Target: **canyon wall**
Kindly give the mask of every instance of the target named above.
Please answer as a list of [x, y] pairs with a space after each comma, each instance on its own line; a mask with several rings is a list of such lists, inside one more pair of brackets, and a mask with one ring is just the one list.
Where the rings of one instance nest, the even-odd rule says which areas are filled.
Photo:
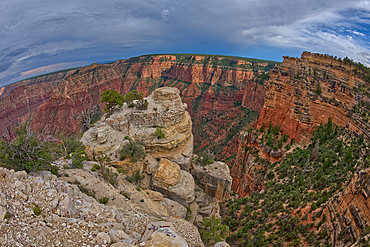
[[[31, 120], [31, 128], [41, 132], [55, 134], [63, 131], [67, 134], [79, 133], [80, 125], [77, 115], [87, 106], [99, 106], [100, 109], [104, 109], [104, 105], [100, 103], [100, 94], [109, 88], [123, 94], [136, 89], [147, 96], [156, 88], [165, 86], [176, 87], [180, 90], [182, 100], [188, 105], [188, 110], [193, 120], [193, 126], [202, 126], [202, 128], [194, 129], [195, 138], [194, 143], [197, 151], [205, 151], [210, 143], [216, 144], [221, 141], [226, 149], [222, 155], [231, 156], [237, 152], [237, 144], [229, 146], [232, 141], [231, 135], [226, 142], [220, 139], [214, 142], [219, 132], [225, 132], [220, 128], [225, 128], [220, 122], [225, 115], [227, 119], [234, 117], [238, 120], [240, 116], [246, 120], [242, 123], [246, 125], [257, 119], [263, 99], [263, 86], [251, 81], [254, 77], [265, 73], [276, 65], [272, 63], [264, 63], [251, 60], [226, 57], [208, 56], [174, 55], [159, 55], [138, 57], [125, 60], [119, 60], [114, 63], [106, 64], [94, 64], [69, 72], [63, 76], [54, 78], [40, 77], [47, 85], [37, 81], [28, 86], [28, 90], [34, 90], [36, 99], [31, 107], [27, 103], [31, 98], [26, 93], [23, 98], [8, 96], [14, 92], [21, 91], [22, 82], [0, 89], [9, 92], [7, 97], [1, 96], [0, 103], [3, 107], [1, 118], [1, 127], [0, 132], [5, 133], [7, 126], [15, 126], [27, 120]], [[235, 135], [241, 129], [235, 130], [235, 126], [242, 127], [239, 123], [234, 124], [226, 127], [226, 132], [230, 126]], [[199, 132], [211, 133], [208, 139], [200, 138]], [[250, 103], [248, 95], [253, 95]], [[221, 154], [223, 150], [219, 150], [217, 154]], [[16, 105], [26, 105], [21, 107]]]
[[266, 97], [257, 126], [258, 128], [264, 123], [267, 127], [271, 121], [273, 125], [278, 124], [281, 132], [286, 133], [297, 140], [303, 139], [306, 134], [312, 131], [315, 127], [321, 123], [326, 123], [330, 117], [335, 125], [346, 126], [352, 131], [358, 133], [366, 131], [366, 126], [361, 127], [352, 111], [353, 107], [363, 98], [369, 98], [364, 94], [355, 89], [368, 84], [363, 78], [356, 73], [355, 66], [335, 58], [329, 56], [304, 52], [300, 58], [284, 57], [283, 63], [270, 71], [270, 79], [265, 85], [266, 93]]
[[72, 70], [65, 72], [61, 72], [26, 80], [2, 87], [0, 90], [0, 134], [2, 135], [7, 134], [8, 125], [12, 129], [22, 123], [29, 120], [36, 114], [38, 107], [48, 101], [54, 88], [65, 78], [74, 73], [77, 70]]

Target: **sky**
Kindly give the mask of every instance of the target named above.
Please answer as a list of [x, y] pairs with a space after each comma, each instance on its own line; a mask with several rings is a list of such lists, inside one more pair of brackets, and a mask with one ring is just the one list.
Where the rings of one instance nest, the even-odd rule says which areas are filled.
[[204, 0], [200, 1], [190, 0], [65, 0], [0, 0], [0, 87], [19, 80], [57, 70], [88, 65], [95, 62], [104, 63], [146, 54], [189, 53], [228, 55], [280, 61], [287, 55], [298, 57], [304, 51], [334, 55], [340, 57], [347, 57], [370, 67], [370, 1], [330, 0], [312, 0], [308, 1], [286, 0]]

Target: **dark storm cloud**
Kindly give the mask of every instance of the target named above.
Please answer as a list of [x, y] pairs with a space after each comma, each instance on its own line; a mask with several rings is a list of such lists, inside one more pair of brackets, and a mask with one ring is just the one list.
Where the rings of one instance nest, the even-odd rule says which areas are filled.
[[280, 53], [278, 57], [284, 55], [289, 50], [300, 51], [307, 50], [349, 57], [368, 64], [369, 57], [368, 36], [370, 6], [369, 1], [327, 0], [298, 1], [294, 0], [233, 0], [229, 1], [211, 0], [200, 1], [188, 0], [129, 1], [125, 0], [90, 1], [20, 0], [0, 0], [0, 62], [0, 87], [16, 79], [20, 79], [46, 70], [88, 64], [93, 62], [114, 60], [149, 53], [189, 52], [238, 55], [247, 57], [251, 50], [266, 50], [266, 54], [270, 52]]

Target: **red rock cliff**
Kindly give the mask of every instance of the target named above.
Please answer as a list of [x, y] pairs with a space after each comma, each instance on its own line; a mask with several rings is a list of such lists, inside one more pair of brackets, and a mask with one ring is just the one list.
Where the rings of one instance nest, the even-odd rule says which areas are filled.
[[12, 129], [22, 123], [31, 119], [36, 114], [38, 107], [48, 101], [53, 90], [61, 81], [63, 79], [75, 72], [75, 70], [71, 70], [67, 72], [61, 72], [26, 80], [6, 86], [0, 89], [0, 134], [6, 134], [8, 125]]
[[266, 84], [266, 97], [257, 126], [260, 127], [264, 122], [266, 127], [271, 121], [273, 125], [278, 124], [281, 131], [298, 140], [302, 139], [306, 133], [311, 132], [319, 123], [326, 123], [330, 117], [336, 125], [347, 126], [353, 131], [363, 131], [367, 128], [362, 127], [354, 120], [350, 118], [352, 109], [358, 102], [358, 97], [365, 97], [354, 90], [354, 87], [358, 87], [361, 85], [367, 85], [365, 81], [353, 71], [355, 67], [334, 58], [328, 56], [304, 52], [300, 58], [284, 57], [283, 63], [270, 71], [270, 79]]

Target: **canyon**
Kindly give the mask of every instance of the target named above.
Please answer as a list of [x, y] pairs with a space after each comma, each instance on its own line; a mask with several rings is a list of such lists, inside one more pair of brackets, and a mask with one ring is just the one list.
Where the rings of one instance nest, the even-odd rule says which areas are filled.
[[[13, 84], [0, 89], [0, 133], [8, 135], [8, 125], [12, 128], [28, 120], [32, 129], [42, 133], [54, 135], [61, 132], [71, 135], [80, 132], [81, 126], [76, 116], [86, 108], [97, 106], [100, 112], [105, 108], [99, 97], [106, 89], [113, 89], [123, 95], [135, 89], [148, 96], [158, 88], [174, 87], [178, 89], [182, 102], [181, 111], [187, 111], [185, 119], [193, 119], [180, 126], [182, 139], [173, 134], [173, 143], [158, 143], [154, 146], [147, 142], [147, 137], [135, 136], [146, 143], [146, 147], [163, 167], [177, 167], [172, 169], [163, 168], [166, 174], [176, 170], [186, 170], [200, 181], [199, 187], [219, 200], [227, 199], [228, 195], [216, 186], [209, 185], [206, 180], [218, 176], [218, 171], [225, 168], [216, 162], [199, 169], [192, 170], [190, 163], [191, 155], [188, 147], [193, 146], [196, 154], [204, 154], [209, 150], [215, 154], [215, 159], [229, 164], [232, 181], [231, 187], [235, 194], [226, 204], [230, 204], [240, 198], [263, 196], [270, 176], [284, 185], [295, 180], [288, 174], [280, 180], [279, 167], [286, 161], [285, 156], [313, 147], [312, 136], [317, 127], [331, 122], [345, 132], [339, 140], [349, 145], [349, 141], [364, 138], [367, 143], [370, 138], [370, 95], [369, 70], [347, 59], [342, 60], [332, 56], [305, 52], [298, 58], [286, 56], [281, 64], [277, 63], [219, 56], [185, 55], [151, 55], [122, 60], [107, 64], [94, 64], [90, 66], [43, 76]], [[327, 240], [335, 246], [346, 246], [365, 242], [369, 237], [370, 216], [369, 205], [369, 170], [360, 164], [367, 164], [366, 151], [358, 153], [359, 163], [349, 170], [348, 181], [340, 185], [344, 187], [315, 210], [312, 202], [288, 212], [292, 217], [298, 215], [303, 225], [312, 224], [314, 235], [324, 231], [328, 234]], [[109, 127], [118, 130], [124, 128], [108, 118], [104, 119], [90, 130], [92, 139], [97, 138]], [[290, 165], [292, 169], [303, 163], [301, 176], [313, 171], [314, 162], [307, 155]], [[181, 146], [182, 157], [174, 157], [170, 154], [156, 157], [156, 153], [164, 154], [167, 145]], [[267, 145], [270, 126], [278, 128], [278, 134], [273, 136], [274, 145]], [[104, 149], [98, 145], [99, 139], [95, 139], [95, 146], [87, 149], [88, 156]], [[141, 186], [150, 186], [166, 194], [159, 184], [146, 181]], [[285, 217], [283, 213], [268, 219], [277, 222]], [[148, 177], [162, 179], [160, 174], [148, 172]], [[287, 140], [278, 147], [277, 141], [287, 135]], [[130, 118], [116, 114], [111, 118]], [[168, 128], [171, 135], [179, 130]], [[179, 202], [187, 207], [190, 201], [184, 201]], [[213, 172], [212, 176], [203, 174], [204, 171]], [[180, 167], [174, 166], [170, 162], [177, 162]], [[306, 213], [308, 220], [301, 219]], [[284, 208], [291, 202], [284, 202]], [[120, 161], [114, 160], [117, 166]], [[344, 164], [344, 170], [349, 166]]]
[[[236, 153], [237, 147], [232, 136], [226, 136], [231, 129], [234, 135], [251, 122], [257, 120], [264, 98], [264, 88], [262, 84], [253, 81], [253, 79], [268, 72], [277, 63], [220, 56], [164, 55], [148, 55], [114, 62], [109, 64], [94, 64], [74, 70], [42, 76], [3, 87], [0, 97], [0, 133], [7, 134], [7, 127], [13, 128], [23, 122], [28, 121], [33, 130], [52, 135], [62, 132], [68, 135], [75, 134], [80, 131], [80, 123], [76, 116], [86, 107], [98, 106], [101, 111], [104, 107], [100, 100], [101, 93], [108, 89], [113, 89], [123, 95], [135, 89], [147, 96], [156, 88], [166, 86], [176, 87], [180, 90], [181, 98], [188, 106], [188, 110], [193, 121], [194, 131], [195, 136], [194, 141], [196, 152], [203, 152], [217, 146], [219, 150], [215, 153], [217, 158], [229, 158]], [[240, 117], [244, 125], [224, 124], [230, 120], [237, 123]], [[202, 133], [207, 133], [207, 138], [200, 137]]]

